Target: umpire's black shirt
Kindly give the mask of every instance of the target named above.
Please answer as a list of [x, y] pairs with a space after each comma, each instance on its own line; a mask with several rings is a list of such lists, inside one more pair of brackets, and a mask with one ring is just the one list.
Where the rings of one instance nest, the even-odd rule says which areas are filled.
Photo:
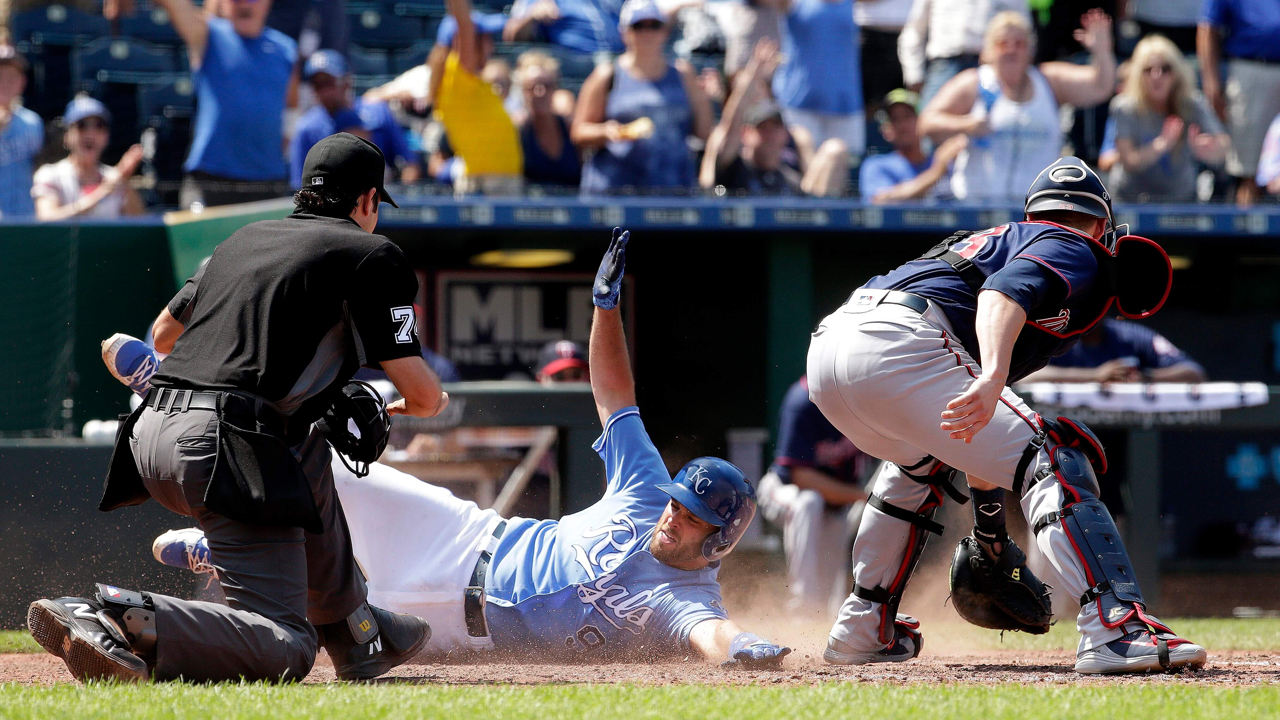
[[245, 391], [270, 401], [283, 413], [308, 424], [319, 417], [329, 402], [321, 396], [327, 388], [343, 386], [362, 364], [376, 368], [382, 361], [420, 355], [413, 306], [418, 287], [416, 278], [401, 250], [384, 237], [364, 232], [353, 220], [295, 214], [285, 219], [256, 222], [239, 230], [218, 246], [206, 265], [189, 280], [168, 305], [169, 312], [185, 326], [172, 352], [162, 363], [151, 384], [166, 387]]

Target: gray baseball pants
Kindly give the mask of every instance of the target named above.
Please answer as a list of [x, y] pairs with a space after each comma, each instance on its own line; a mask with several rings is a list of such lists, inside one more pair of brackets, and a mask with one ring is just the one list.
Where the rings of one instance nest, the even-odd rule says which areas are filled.
[[203, 500], [216, 456], [217, 415], [213, 411], [192, 409], [184, 413], [145, 409], [134, 427], [130, 445], [141, 477], [152, 498], [171, 511], [194, 518], [207, 537], [213, 563], [228, 605], [191, 601], [151, 593], [156, 608], [157, 644], [153, 677], [158, 680], [184, 679], [190, 681], [255, 680], [299, 680], [309, 673], [317, 653], [317, 634], [313, 626], [341, 621], [365, 603], [366, 587], [352, 554], [346, 521], [334, 486], [328, 442], [315, 430], [295, 451], [310, 482], [325, 532], [315, 536], [295, 527], [271, 527], [243, 524], [205, 509]]
[[[982, 370], [958, 341], [944, 313], [932, 301], [924, 314], [904, 306], [881, 302], [884, 290], [858, 290], [850, 302], [824, 319], [812, 338], [806, 366], [811, 398], [831, 423], [863, 451], [885, 461], [872, 484], [872, 494], [913, 513], [928, 499], [932, 489], [907, 477], [899, 466], [912, 466], [929, 456], [971, 476], [1010, 490], [1022, 454], [1039, 429], [1037, 416], [1007, 387], [992, 420], [968, 443], [953, 439], [939, 426], [946, 404], [963, 393]], [[912, 525], [870, 507], [865, 510], [853, 550], [854, 582], [865, 588], [889, 587], [902, 575]], [[1077, 599], [1090, 587], [1081, 561], [1059, 523], [1037, 534], [1035, 546], [1027, 549], [1031, 570], [1058, 591]], [[879, 636], [882, 604], [849, 595], [842, 607], [830, 635], [860, 651], [874, 651], [886, 646]], [[1082, 607], [1077, 619], [1081, 652], [1120, 637], [1124, 631], [1100, 620], [1096, 602]], [[1025, 517], [1037, 518], [1062, 508], [1063, 496], [1054, 476], [1027, 488], [1021, 502]], [[1025, 472], [1027, 481], [1051, 462], [1043, 448]]]

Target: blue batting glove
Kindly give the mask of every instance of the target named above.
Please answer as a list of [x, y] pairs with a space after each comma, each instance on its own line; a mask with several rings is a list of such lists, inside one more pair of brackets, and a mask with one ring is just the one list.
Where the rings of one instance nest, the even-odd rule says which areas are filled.
[[142, 341], [126, 334], [116, 333], [101, 344], [103, 360], [111, 374], [137, 394], [142, 395], [150, 388], [150, 380], [158, 368], [159, 362], [153, 350]]
[[730, 659], [722, 664], [725, 666], [751, 670], [764, 669], [776, 669], [780, 667], [783, 658], [792, 652], [790, 647], [775, 645], [751, 633], [744, 632], [735, 637], [731, 642], [729, 653]]
[[601, 263], [593, 285], [593, 302], [595, 306], [607, 310], [614, 309], [617, 305], [625, 268], [625, 249], [629, 239], [629, 232], [615, 227], [609, 247]]

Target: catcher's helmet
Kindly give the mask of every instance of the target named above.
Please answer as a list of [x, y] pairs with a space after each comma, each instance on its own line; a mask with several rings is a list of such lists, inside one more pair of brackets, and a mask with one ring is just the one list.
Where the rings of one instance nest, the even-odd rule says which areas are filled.
[[681, 504], [701, 520], [720, 528], [708, 536], [703, 545], [702, 556], [709, 561], [718, 560], [728, 554], [742, 537], [754, 516], [757, 504], [755, 491], [740, 469], [725, 460], [712, 457], [702, 457], [690, 461], [679, 471], [671, 482], [657, 485], [659, 489]]
[[1055, 210], [1075, 212], [1103, 218], [1108, 222], [1101, 242], [1109, 249], [1114, 250], [1116, 233], [1110, 196], [1100, 177], [1083, 161], [1073, 156], [1066, 156], [1059, 159], [1043, 170], [1033, 182], [1026, 195], [1024, 209], [1027, 215]]
[[[333, 401], [317, 424], [335, 450], [339, 453], [339, 458], [358, 478], [369, 474], [369, 464], [378, 459], [387, 446], [390, 430], [390, 420], [384, 399], [373, 387], [363, 381], [352, 380], [333, 396]], [[355, 468], [346, 462], [348, 458], [355, 463]]]

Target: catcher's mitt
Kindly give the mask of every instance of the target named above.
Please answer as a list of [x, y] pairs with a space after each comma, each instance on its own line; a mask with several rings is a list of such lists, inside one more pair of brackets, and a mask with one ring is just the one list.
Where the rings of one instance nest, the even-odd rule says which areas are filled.
[[1026, 565], [1026, 556], [1012, 540], [1006, 540], [1003, 554], [995, 561], [988, 558], [976, 539], [970, 535], [959, 542], [953, 560], [950, 582], [952, 603], [962, 618], [977, 626], [1001, 630], [1016, 630], [1034, 634], [1048, 633], [1052, 620], [1050, 587], [1039, 580]]

